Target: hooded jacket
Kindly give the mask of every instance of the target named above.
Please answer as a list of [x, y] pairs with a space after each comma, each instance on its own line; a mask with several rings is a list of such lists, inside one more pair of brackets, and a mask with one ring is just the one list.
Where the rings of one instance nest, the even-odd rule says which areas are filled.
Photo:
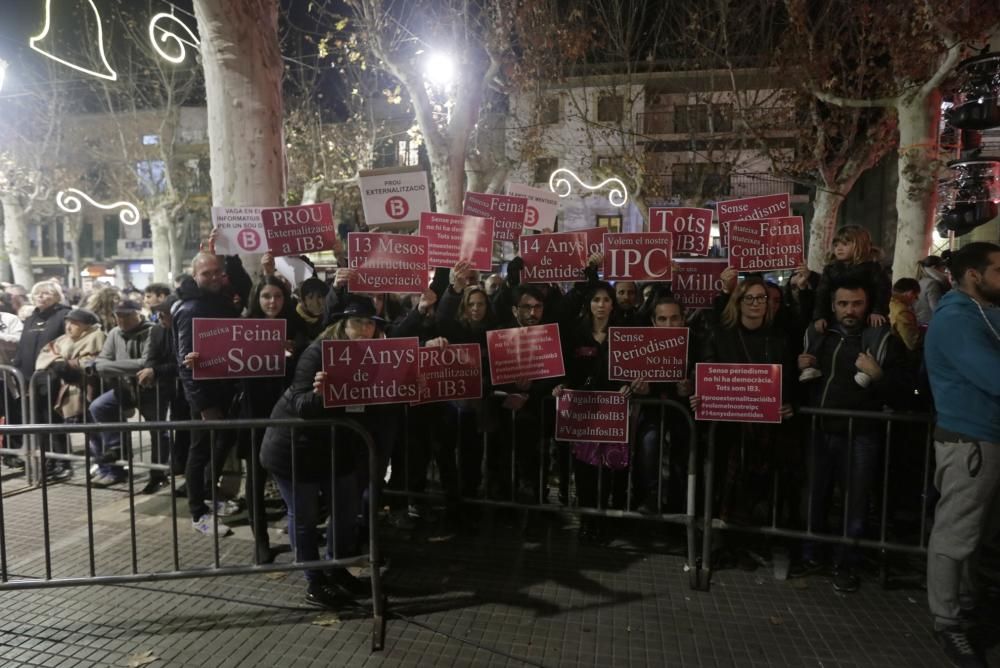
[[68, 306], [58, 303], [42, 312], [36, 308], [24, 322], [23, 329], [13, 361], [13, 366], [17, 367], [24, 375], [26, 382], [30, 382], [31, 377], [35, 370], [36, 359], [46, 344], [56, 339], [64, 333], [64, 320], [70, 310]]
[[993, 443], [1000, 443], [1000, 307], [982, 307], [966, 294], [958, 290], [952, 290], [942, 297], [931, 321], [925, 340], [925, 361], [933, 394], [938, 426], [954, 432]]
[[144, 319], [138, 326], [126, 332], [119, 327], [113, 328], [108, 335], [100, 354], [95, 361], [96, 370], [103, 376], [131, 376], [138, 372], [142, 367], [149, 343], [150, 332], [154, 325]]

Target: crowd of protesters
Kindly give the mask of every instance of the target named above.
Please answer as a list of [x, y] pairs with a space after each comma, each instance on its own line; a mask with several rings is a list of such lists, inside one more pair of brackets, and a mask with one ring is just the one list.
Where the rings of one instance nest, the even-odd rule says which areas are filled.
[[[7, 287], [0, 303], [0, 354], [33, 384], [35, 422], [116, 422], [139, 412], [145, 420], [353, 417], [371, 432], [389, 487], [415, 493], [394, 512], [402, 525], [421, 521], [429, 508], [416, 498], [426, 490], [432, 461], [444, 494], [446, 523], [457, 530], [477, 528], [480, 506], [460, 503], [471, 496], [530, 505], [556, 503], [657, 514], [685, 512], [689, 421], [646, 402], [634, 402], [630, 445], [554, 442], [554, 399], [568, 390], [612, 390], [632, 399], [668, 399], [694, 411], [701, 402], [692, 381], [695, 362], [780, 364], [783, 403], [780, 424], [719, 423], [716, 440], [714, 509], [723, 523], [760, 523], [773, 516], [789, 527], [828, 531], [834, 518], [849, 538], [865, 538], [880, 498], [886, 447], [883, 421], [822, 416], [813, 425], [799, 414], [802, 407], [873, 411], [937, 412], [935, 490], [924, 489], [914, 454], [891, 460], [890, 478], [913, 474], [919, 491], [940, 497], [930, 545], [929, 592], [937, 630], [950, 656], [970, 656], [961, 621], [975, 602], [963, 568], [994, 530], [1000, 482], [1000, 334], [1000, 246], [976, 242], [943, 259], [932, 255], [921, 262], [918, 279], [891, 279], [864, 229], [851, 225], [838, 230], [822, 273], [801, 267], [780, 283], [726, 269], [713, 307], [687, 313], [668, 283], [603, 282], [596, 255], [575, 285], [523, 284], [521, 258], [510, 260], [504, 273], [482, 276], [465, 262], [436, 272], [421, 295], [351, 294], [346, 288], [354, 272], [342, 263], [329, 282], [314, 277], [292, 286], [265, 255], [259, 275], [249, 276], [238, 256], [197, 255], [175, 287], [152, 283], [141, 294], [104, 287], [78, 301], [68, 299], [58, 281]], [[202, 535], [229, 534], [224, 518], [246, 507], [259, 564], [273, 560], [263, 499], [269, 478], [286, 506], [290, 538], [299, 560], [318, 560], [321, 550], [316, 525], [328, 520], [325, 554], [339, 558], [360, 552], [368, 457], [360, 440], [345, 431], [332, 452], [327, 427], [152, 433], [152, 461], [184, 474], [192, 527]], [[387, 403], [354, 411], [323, 408], [322, 340], [417, 337], [422, 345], [479, 344], [483, 370], [483, 398], [414, 406]], [[287, 374], [279, 378], [194, 380], [193, 319], [245, 317], [285, 320]], [[608, 328], [616, 325], [689, 328], [688, 378], [673, 384], [609, 379]], [[558, 324], [566, 376], [492, 386], [485, 346], [488, 330]], [[840, 593], [858, 590], [863, 554], [856, 546], [802, 543], [792, 576], [828, 571]], [[94, 433], [87, 445], [95, 461], [90, 484], [111, 487], [127, 480], [128, 433]], [[345, 569], [306, 572], [308, 601], [334, 607], [338, 591], [359, 589]], [[245, 501], [225, 497], [218, 485], [228, 454], [236, 453], [246, 474]], [[616, 526], [602, 517], [583, 516], [580, 540], [607, 542]], [[49, 457], [45, 474], [52, 481], [73, 475], [71, 462]], [[142, 493], [154, 494], [167, 485], [167, 474], [157, 469], [146, 478]], [[769, 547], [748, 541], [753, 550], [729, 550], [739, 563], [753, 560]], [[66, 438], [48, 435], [41, 447], [51, 454], [68, 453]], [[529, 511], [524, 531], [531, 540], [541, 520]], [[18, 421], [17, 401], [6, 401], [8, 421]]]

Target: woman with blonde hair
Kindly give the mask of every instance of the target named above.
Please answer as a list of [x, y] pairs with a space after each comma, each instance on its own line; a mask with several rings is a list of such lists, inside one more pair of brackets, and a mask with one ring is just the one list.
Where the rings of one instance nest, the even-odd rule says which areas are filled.
[[115, 314], [115, 308], [123, 300], [120, 291], [116, 288], [112, 286], [109, 286], [100, 288], [94, 292], [85, 300], [83, 307], [97, 315], [101, 325], [106, 333], [111, 331], [117, 324], [117, 320]]

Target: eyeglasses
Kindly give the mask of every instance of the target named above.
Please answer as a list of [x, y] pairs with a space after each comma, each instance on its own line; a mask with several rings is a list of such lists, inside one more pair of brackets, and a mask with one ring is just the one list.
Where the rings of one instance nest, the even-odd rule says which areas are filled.
[[769, 300], [767, 295], [746, 295], [742, 298], [742, 302], [746, 304], [758, 304], [765, 303]]

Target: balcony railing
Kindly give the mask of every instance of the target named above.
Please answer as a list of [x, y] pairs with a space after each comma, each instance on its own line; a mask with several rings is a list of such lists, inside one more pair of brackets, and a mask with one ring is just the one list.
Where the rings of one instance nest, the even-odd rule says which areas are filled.
[[673, 109], [638, 113], [636, 125], [639, 133], [643, 135], [697, 135], [742, 132], [748, 129], [759, 131], [776, 130], [791, 130], [795, 128], [795, 116], [793, 107], [753, 107], [738, 111], [726, 106], [711, 107], [713, 113], [698, 114], [685, 107], [683, 112]]
[[686, 198], [699, 197], [704, 199], [737, 198], [787, 193], [791, 195], [808, 194], [808, 187], [788, 179], [769, 174], [759, 173], [745, 173], [725, 175], [707, 175], [698, 179], [681, 179], [670, 173], [648, 174], [647, 176], [659, 181], [664, 195]]

